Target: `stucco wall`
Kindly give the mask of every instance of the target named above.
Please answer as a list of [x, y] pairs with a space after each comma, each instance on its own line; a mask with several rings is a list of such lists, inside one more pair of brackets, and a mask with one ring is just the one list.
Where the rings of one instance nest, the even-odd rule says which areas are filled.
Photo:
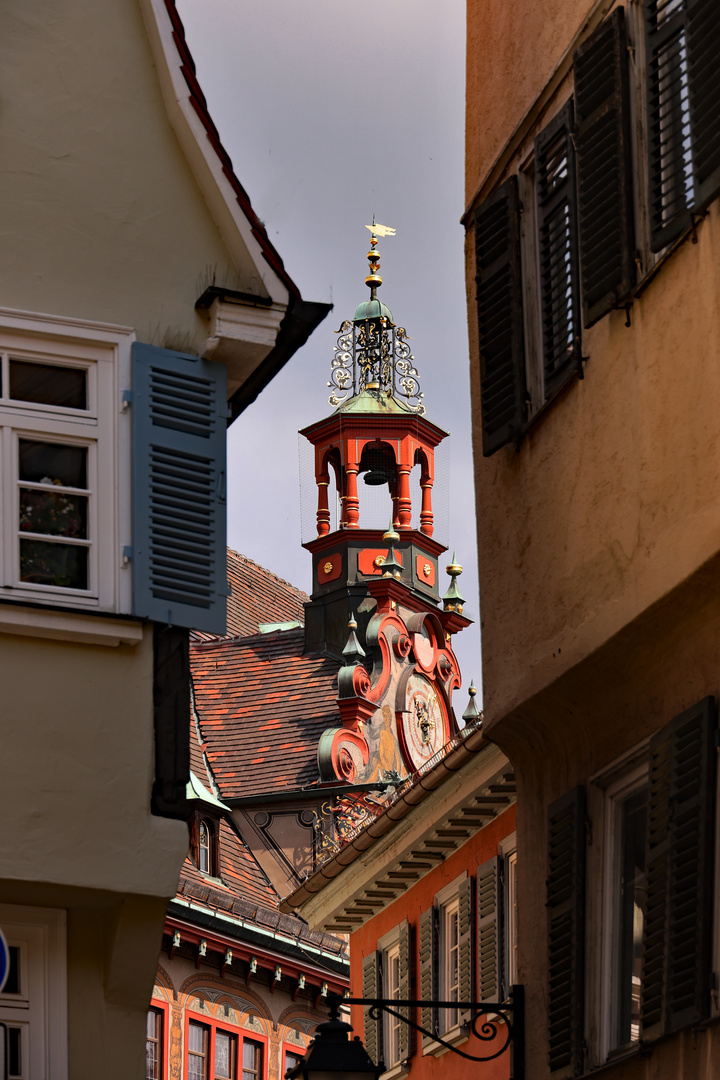
[[7, 836], [15, 839], [0, 849], [0, 878], [54, 883], [162, 897], [174, 894], [178, 872], [188, 841], [184, 823], [150, 815], [154, 739], [152, 701], [152, 627], [146, 627], [140, 645], [92, 646], [0, 634], [0, 683], [2, 687], [3, 767], [3, 818]]
[[[575, 383], [536, 421], [517, 450], [512, 444], [488, 459], [482, 458], [479, 409], [474, 422], [486, 722], [493, 721], [576, 663], [685, 578], [720, 548], [720, 510], [716, 496], [720, 481], [720, 426], [716, 404], [720, 397], [720, 350], [716, 334], [720, 312], [720, 208], [716, 201], [697, 231], [697, 244], [688, 241], [667, 260], [632, 309], [629, 329], [623, 312], [612, 313], [584, 333], [585, 379]], [[474, 391], [479, 401], [477, 365], [473, 365]]]
[[41, 0], [8, 0], [0, 17], [0, 98], [3, 120], [0, 148], [4, 179], [0, 192], [0, 228], [3, 238], [3, 258], [0, 264], [0, 292], [3, 306], [133, 326], [141, 340], [173, 347], [198, 347], [208, 332], [193, 307], [215, 269], [222, 284], [241, 289], [249, 286], [249, 258], [239, 277], [231, 270], [231, 260], [168, 123], [137, 0], [86, 0], [49, 6]]

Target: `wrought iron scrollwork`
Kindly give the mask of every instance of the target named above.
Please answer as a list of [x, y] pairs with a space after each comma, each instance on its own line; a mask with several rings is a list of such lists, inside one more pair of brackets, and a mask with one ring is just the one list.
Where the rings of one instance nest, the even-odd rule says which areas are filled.
[[424, 414], [423, 395], [420, 389], [419, 374], [413, 363], [414, 357], [408, 343], [409, 337], [405, 328], [396, 326], [385, 316], [353, 322], [346, 320], [340, 326], [331, 364], [331, 378], [327, 385], [331, 390], [328, 403], [336, 407], [367, 389], [375, 389], [404, 399], [412, 410], [420, 415]]
[[[490, 1061], [499, 1057], [512, 1047], [512, 1067], [509, 1080], [524, 1080], [524, 986], [514, 984], [508, 1000], [500, 1003], [485, 1002], [430, 1001], [389, 999], [341, 998], [335, 994], [333, 1001], [329, 1002], [334, 1016], [338, 1013], [340, 1005], [359, 1005], [368, 1008], [370, 1019], [380, 1021], [384, 1012], [392, 1016], [461, 1057], [474, 1062]], [[444, 1009], [470, 1013], [469, 1030], [481, 1043], [494, 1044], [487, 1047], [485, 1053], [472, 1054], [447, 1041], [435, 1030], [429, 1030], [410, 1018], [409, 1009], [430, 1009], [434, 1011]], [[494, 1045], [499, 1039], [499, 1045]]]

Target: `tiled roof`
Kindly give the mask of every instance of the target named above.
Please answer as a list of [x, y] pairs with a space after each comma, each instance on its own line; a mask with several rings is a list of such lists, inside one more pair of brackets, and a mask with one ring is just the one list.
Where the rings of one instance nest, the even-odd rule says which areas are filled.
[[231, 160], [220, 140], [219, 134], [209, 114], [206, 100], [197, 80], [195, 64], [187, 43], [184, 27], [177, 10], [175, 0], [163, 0], [172, 25], [172, 35], [180, 62], [180, 69], [188, 89], [188, 98], [204, 129], [208, 140], [219, 160], [224, 174], [232, 189], [238, 204], [250, 224], [252, 233], [259, 245], [266, 260], [293, 296], [299, 297], [299, 290], [285, 269], [281, 257], [271, 242], [263, 224], [254, 212], [247, 193], [234, 173]]
[[208, 878], [196, 868], [189, 856], [184, 862], [177, 892], [178, 896], [188, 896], [188, 887], [192, 884], [191, 894], [196, 901], [208, 903], [214, 891], [227, 898], [221, 903], [212, 903], [213, 907], [222, 906], [236, 899], [243, 900], [277, 909], [278, 895], [261, 870], [252, 855], [230, 825], [221, 819], [219, 837], [220, 869], [220, 880]]
[[[227, 614], [227, 636], [248, 636], [258, 634], [260, 624], [296, 621], [303, 624], [305, 619], [304, 603], [309, 599], [306, 593], [244, 556], [227, 548], [227, 571], [231, 594], [228, 599]], [[211, 640], [213, 636], [200, 632], [193, 632], [193, 640]]]
[[223, 799], [254, 795], [307, 785], [318, 779], [317, 750], [321, 731], [340, 722], [336, 704], [338, 663], [325, 657], [303, 655], [304, 630], [286, 630], [245, 638], [221, 639], [191, 644], [191, 666], [196, 708], [210, 766]]

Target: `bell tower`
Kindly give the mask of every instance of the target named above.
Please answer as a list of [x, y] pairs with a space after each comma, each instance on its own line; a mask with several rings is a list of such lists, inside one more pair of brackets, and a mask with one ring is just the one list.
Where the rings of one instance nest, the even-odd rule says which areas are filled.
[[[378, 299], [380, 255], [377, 249], [378, 237], [394, 232], [372, 222], [367, 284], [371, 297], [356, 308], [353, 318], [341, 324], [332, 362], [329, 403], [336, 408], [329, 416], [301, 430], [314, 448], [314, 471], [317, 488], [317, 537], [304, 545], [313, 556], [312, 591], [306, 614], [306, 644], [308, 651], [340, 654], [347, 640], [348, 619], [353, 614], [357, 620], [361, 637], [377, 605], [370, 583], [389, 576], [405, 585], [406, 602], [418, 612], [436, 608], [440, 603], [438, 560], [446, 548], [433, 539], [433, 496], [435, 449], [448, 434], [426, 418], [419, 378], [406, 329], [395, 324], [391, 310]], [[358, 490], [360, 482], [374, 488], [387, 487], [389, 529], [370, 528], [363, 518]], [[332, 479], [339, 503], [337, 527], [332, 532], [329, 493]], [[418, 520], [414, 522], [411, 476], [419, 486]]]

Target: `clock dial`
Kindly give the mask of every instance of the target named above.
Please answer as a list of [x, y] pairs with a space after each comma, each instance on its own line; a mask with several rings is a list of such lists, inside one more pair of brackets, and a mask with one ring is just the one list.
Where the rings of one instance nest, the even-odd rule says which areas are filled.
[[404, 751], [414, 770], [418, 768], [432, 757], [449, 739], [449, 730], [445, 709], [440, 695], [436, 687], [425, 676], [415, 673], [409, 679], [406, 688], [404, 709], [401, 715], [401, 732]]

